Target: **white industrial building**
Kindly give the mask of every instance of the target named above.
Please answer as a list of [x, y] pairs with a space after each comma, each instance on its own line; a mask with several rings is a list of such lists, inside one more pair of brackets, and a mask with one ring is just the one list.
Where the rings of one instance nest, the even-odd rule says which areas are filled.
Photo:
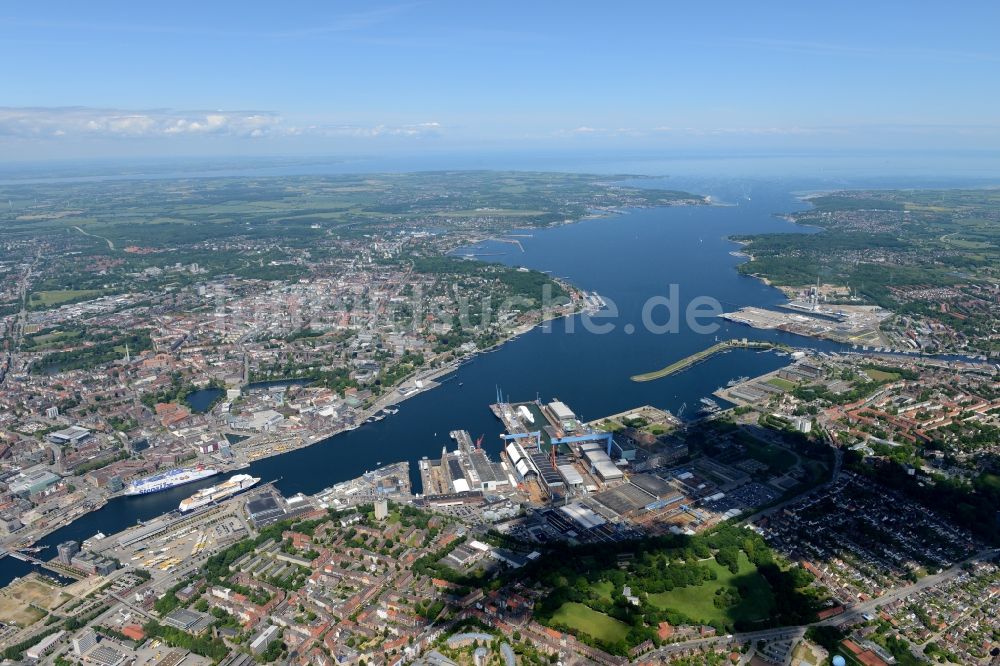
[[233, 429], [242, 430], [251, 430], [259, 432], [266, 432], [271, 430], [284, 420], [284, 416], [280, 413], [274, 410], [264, 410], [253, 413], [248, 417], [239, 417], [233, 420], [230, 425]]
[[523, 481], [533, 477], [537, 480], [539, 473], [530, 458], [521, 446], [515, 441], [509, 441], [505, 447], [506, 454], [515, 472], [518, 482]]
[[565, 403], [555, 400], [548, 404], [548, 407], [553, 416], [560, 421], [571, 421], [577, 419], [575, 414]]
[[8, 488], [9, 492], [15, 495], [28, 495], [41, 492], [61, 481], [61, 477], [43, 468], [36, 468], [22, 472], [18, 477], [8, 482]]
[[594, 442], [587, 442], [580, 445], [580, 450], [582, 455], [589, 465], [591, 472], [597, 474], [600, 479], [606, 483], [610, 481], [622, 479], [624, 475], [622, 471], [611, 459], [598, 443]]
[[565, 483], [568, 488], [579, 488], [583, 486], [584, 481], [582, 476], [573, 465], [567, 464], [557, 466], [557, 468], [559, 473], [562, 477]]

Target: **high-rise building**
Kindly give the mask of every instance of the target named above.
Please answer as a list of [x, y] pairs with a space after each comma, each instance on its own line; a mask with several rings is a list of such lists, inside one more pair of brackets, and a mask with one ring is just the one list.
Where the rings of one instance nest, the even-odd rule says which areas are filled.
[[375, 518], [380, 521], [385, 519], [388, 515], [388, 501], [384, 499], [380, 499], [375, 501], [374, 508]]
[[80, 551], [79, 544], [75, 541], [70, 540], [58, 544], [57, 548], [58, 558], [61, 563], [68, 566], [71, 565], [73, 556]]

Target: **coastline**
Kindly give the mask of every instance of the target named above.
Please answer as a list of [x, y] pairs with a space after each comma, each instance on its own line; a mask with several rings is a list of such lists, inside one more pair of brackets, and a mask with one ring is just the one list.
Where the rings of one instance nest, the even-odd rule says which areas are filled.
[[[537, 328], [556, 320], [572, 317], [587, 311], [586, 307], [577, 307], [570, 311], [542, 317], [538, 322], [524, 324], [513, 330], [510, 335], [488, 347], [464, 354], [450, 363], [439, 368], [427, 368], [419, 370], [409, 376], [402, 379], [374, 403], [358, 415], [357, 421], [350, 426], [327, 431], [286, 449], [274, 450], [267, 454], [252, 458], [247, 462], [255, 462], [317, 444], [349, 431], [363, 426], [367, 418], [379, 413], [385, 406], [400, 404], [411, 398], [436, 388], [442, 383], [436, 380], [451, 374], [462, 365], [480, 354], [489, 353], [496, 351], [507, 344]], [[410, 381], [420, 381], [424, 383], [423, 387], [403, 394], [398, 390]], [[585, 293], [572, 286], [573, 291], [579, 294]], [[563, 282], [564, 287], [571, 286]], [[425, 369], [430, 371], [421, 374]]]
[[[370, 406], [358, 415], [358, 419], [350, 426], [326, 431], [279, 450], [269, 449], [267, 453], [247, 460], [231, 467], [219, 468], [226, 472], [244, 468], [251, 463], [309, 447], [363, 426], [367, 418], [376, 414], [388, 405], [399, 404], [417, 395], [436, 388], [441, 384], [435, 380], [450, 374], [477, 355], [496, 351], [503, 346], [533, 330], [556, 320], [569, 318], [592, 310], [586, 304], [584, 296], [588, 293], [563, 278], [548, 277], [558, 283], [571, 294], [571, 301], [563, 307], [570, 309], [555, 313], [540, 311], [541, 316], [538, 321], [526, 323], [513, 329], [508, 336], [488, 347], [461, 355], [445, 366], [438, 368], [420, 368], [411, 375], [403, 378], [381, 396]], [[649, 209], [700, 205], [722, 206], [707, 195], [689, 200], [684, 200], [651, 206], [637, 206], [626, 208], [610, 208], [592, 212], [579, 218], [568, 219], [541, 227], [513, 227], [509, 233], [550, 229], [579, 223], [587, 220], [611, 218], [620, 215], [626, 215], [631, 210], [645, 210]], [[501, 240], [494, 236], [480, 238], [466, 238], [457, 243], [447, 245], [442, 256], [451, 256], [456, 250], [492, 240]], [[425, 386], [404, 394], [398, 390], [409, 381], [428, 382]]]
[[[570, 309], [554, 313], [539, 310], [541, 317], [536, 321], [523, 324], [513, 329], [510, 334], [489, 347], [463, 354], [444, 366], [437, 368], [422, 368], [403, 378], [360, 414], [352, 425], [325, 431], [317, 434], [310, 433], [302, 438], [288, 437], [281, 447], [267, 447], [263, 455], [241, 458], [229, 464], [213, 462], [222, 475], [246, 468], [253, 462], [278, 456], [315, 445], [347, 432], [363, 426], [366, 419], [390, 404], [399, 404], [410, 398], [438, 387], [442, 383], [435, 380], [449, 375], [478, 354], [493, 352], [536, 328], [556, 320], [576, 316], [588, 310], [583, 297], [586, 292], [564, 280], [551, 277], [571, 293], [571, 301], [565, 307]], [[55, 532], [104, 507], [111, 501], [128, 496], [121, 492], [95, 497], [96, 504], [82, 513], [62, 518], [39, 531], [23, 534], [16, 534], [8, 541], [0, 541], [2, 547], [30, 547]], [[546, 229], [613, 215], [597, 215], [557, 223], [542, 228]], [[403, 394], [398, 390], [408, 383], [419, 381], [426, 383], [422, 388]], [[469, 246], [467, 241], [447, 251], [452, 253], [455, 248]], [[262, 444], [272, 440], [273, 434], [269, 435]]]
[[[278, 456], [315, 445], [364, 425], [366, 419], [390, 404], [400, 404], [409, 398], [439, 386], [437, 380], [450, 374], [480, 353], [490, 353], [536, 328], [556, 320], [576, 316], [589, 310], [585, 297], [587, 292], [561, 278], [550, 277], [570, 293], [571, 301], [558, 312], [539, 311], [540, 317], [535, 321], [526, 323], [511, 330], [510, 334], [489, 347], [464, 354], [440, 368], [421, 368], [398, 382], [359, 415], [351, 425], [321, 432], [286, 436], [279, 446], [275, 446], [278, 440], [270, 433], [261, 438], [262, 455], [240, 457], [230, 463], [214, 460], [210, 462], [224, 474], [247, 468], [251, 463]], [[594, 219], [606, 219], [628, 214], [633, 210], [644, 210], [690, 206], [721, 206], [707, 195], [696, 198], [655, 205], [597, 209], [579, 218], [570, 218], [541, 227], [514, 227], [509, 232], [537, 231], [571, 225]], [[91, 513], [105, 507], [110, 501], [127, 496], [122, 492], [93, 496], [91, 508], [70, 518], [62, 518], [39, 531], [18, 535], [0, 545], [30, 546]], [[492, 236], [485, 238], [455, 238], [455, 243], [446, 245], [443, 254], [448, 255], [458, 249], [496, 238]], [[419, 381], [427, 383], [418, 389], [404, 394], [398, 390], [408, 383]]]

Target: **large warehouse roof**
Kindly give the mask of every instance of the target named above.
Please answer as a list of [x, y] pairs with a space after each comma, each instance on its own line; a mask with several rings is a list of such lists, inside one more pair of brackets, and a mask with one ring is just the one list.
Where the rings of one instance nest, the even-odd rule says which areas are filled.
[[579, 503], [573, 503], [559, 508], [559, 511], [584, 530], [595, 528], [605, 524], [606, 520], [591, 509]]
[[557, 400], [550, 402], [548, 406], [554, 416], [561, 421], [567, 421], [575, 419], [575, 414], [570, 408], [561, 401]]
[[567, 464], [565, 465], [559, 465], [558, 468], [559, 473], [561, 474], [567, 485], [572, 486], [583, 485], [583, 476], [571, 465]]
[[595, 470], [600, 477], [605, 481], [615, 479], [619, 479], [623, 477], [623, 473], [621, 469], [616, 466], [613, 462], [609, 459], [605, 461], [596, 461], [592, 463]]

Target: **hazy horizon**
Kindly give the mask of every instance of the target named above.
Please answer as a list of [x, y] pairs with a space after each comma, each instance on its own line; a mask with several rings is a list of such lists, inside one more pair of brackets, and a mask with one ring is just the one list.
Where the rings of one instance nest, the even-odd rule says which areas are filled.
[[0, 55], [13, 66], [0, 77], [4, 92], [0, 113], [0, 163], [61, 159], [271, 156], [395, 156], [424, 153], [529, 150], [543, 152], [688, 151], [1000, 150], [997, 77], [1000, 55], [993, 28], [1000, 22], [1000, 8], [994, 3], [968, 3], [944, 9], [899, 2], [805, 7], [789, 1], [760, 6], [726, 2], [705, 7], [642, 3], [619, 7], [573, 3], [480, 5], [452, 2], [374, 3], [291, 3], [247, 13], [227, 4], [178, 2], [167, 16], [157, 6], [120, 3], [84, 5], [8, 6], [0, 18]]

